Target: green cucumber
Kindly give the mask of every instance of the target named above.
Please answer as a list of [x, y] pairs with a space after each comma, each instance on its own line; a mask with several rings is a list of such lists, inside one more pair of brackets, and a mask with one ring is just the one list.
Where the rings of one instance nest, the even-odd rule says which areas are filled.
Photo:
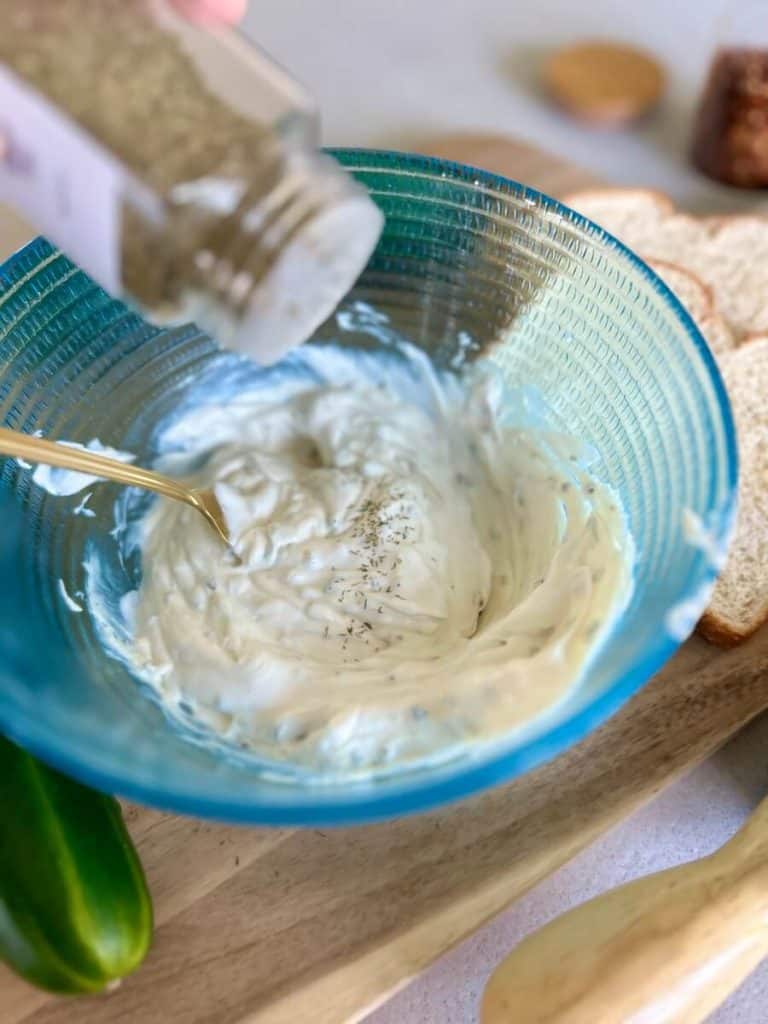
[[49, 768], [0, 735], [0, 959], [33, 984], [57, 993], [90, 993], [100, 991], [134, 970], [143, 960], [153, 932], [151, 903], [140, 862], [126, 830], [117, 800], [90, 789]]

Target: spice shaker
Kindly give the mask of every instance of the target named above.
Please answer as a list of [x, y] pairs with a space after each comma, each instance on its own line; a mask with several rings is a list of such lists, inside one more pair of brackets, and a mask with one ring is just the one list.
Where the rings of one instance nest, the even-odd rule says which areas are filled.
[[719, 40], [702, 97], [696, 121], [691, 158], [696, 166], [711, 178], [737, 187], [750, 188], [768, 187], [768, 0], [733, 0], [723, 20]]
[[318, 151], [318, 118], [310, 96], [284, 71], [232, 29], [202, 28], [187, 21], [163, 0], [0, 0], [0, 135], [4, 143], [0, 174], [0, 197], [18, 208], [108, 291], [128, 298], [156, 323], [195, 320], [225, 344], [268, 364], [305, 339], [329, 314], [362, 270], [379, 237], [383, 216], [367, 194], [334, 160]]

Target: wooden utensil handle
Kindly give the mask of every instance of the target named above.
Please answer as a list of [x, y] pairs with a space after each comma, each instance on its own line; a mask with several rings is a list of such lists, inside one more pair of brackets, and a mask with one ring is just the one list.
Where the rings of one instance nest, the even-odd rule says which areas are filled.
[[522, 942], [497, 968], [486, 987], [481, 1013], [482, 1024], [699, 1024], [729, 995], [768, 952], [768, 800], [764, 800], [741, 832], [713, 856], [634, 881], [571, 910]]

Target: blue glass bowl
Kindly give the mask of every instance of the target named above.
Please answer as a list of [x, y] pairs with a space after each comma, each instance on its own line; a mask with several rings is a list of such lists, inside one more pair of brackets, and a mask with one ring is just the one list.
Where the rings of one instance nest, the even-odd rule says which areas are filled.
[[[94, 491], [95, 519], [71, 514], [79, 498], [54, 498], [32, 483], [29, 469], [1, 459], [0, 606], [0, 729], [42, 758], [94, 786], [164, 808], [235, 821], [268, 824], [352, 823], [424, 809], [512, 778], [569, 747], [606, 719], [661, 666], [696, 620], [715, 574], [706, 552], [688, 542], [683, 525], [685, 509], [699, 517], [715, 544], [724, 542], [732, 519], [737, 471], [734, 431], [729, 405], [712, 356], [688, 315], [661, 281], [635, 256], [594, 224], [540, 193], [475, 169], [415, 156], [371, 151], [343, 151], [335, 154], [369, 189], [386, 214], [386, 230], [369, 267], [346, 305], [361, 301], [388, 315], [392, 327], [427, 349], [438, 363], [450, 362], [461, 335], [498, 366], [513, 388], [537, 389], [545, 398], [552, 424], [593, 443], [601, 458], [597, 473], [620, 492], [639, 551], [632, 603], [582, 685], [554, 716], [500, 750], [372, 783], [325, 787], [266, 779], [258, 770], [183, 740], [119, 662], [106, 656], [96, 640], [88, 612], [73, 612], [64, 598], [83, 589], [83, 547], [88, 542], [115, 561], [109, 533], [118, 489], [102, 483]], [[38, 238], [0, 267], [0, 424], [70, 440], [98, 439], [151, 464], [160, 427], [196, 388], [248, 380], [258, 371], [190, 327], [171, 331], [154, 329], [105, 293], [44, 240]], [[357, 328], [342, 337], [346, 344], [377, 345], [376, 319], [357, 318]], [[319, 335], [337, 339], [338, 327], [330, 320]]]

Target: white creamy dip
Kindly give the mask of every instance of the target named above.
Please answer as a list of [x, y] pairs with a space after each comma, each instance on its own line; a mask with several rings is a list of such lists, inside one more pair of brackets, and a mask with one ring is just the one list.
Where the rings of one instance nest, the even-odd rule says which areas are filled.
[[[416, 760], [449, 757], [522, 728], [569, 695], [632, 592], [633, 545], [617, 497], [585, 469], [582, 446], [573, 439], [517, 425], [502, 413], [502, 388], [493, 372], [476, 367], [459, 374], [437, 373], [423, 354], [409, 346], [374, 354], [310, 345], [289, 357], [293, 369], [221, 406], [196, 407], [168, 429], [162, 443], [204, 463], [193, 478], [200, 487], [213, 485], [226, 515], [239, 561], [231, 556], [198, 514], [178, 502], [156, 501], [141, 526], [143, 579], [122, 604], [132, 639], [121, 653], [136, 674], [153, 685], [170, 710], [190, 714], [229, 742], [253, 751], [271, 763], [286, 763], [327, 779], [382, 772]], [[178, 456], [164, 467], [179, 468]]]

